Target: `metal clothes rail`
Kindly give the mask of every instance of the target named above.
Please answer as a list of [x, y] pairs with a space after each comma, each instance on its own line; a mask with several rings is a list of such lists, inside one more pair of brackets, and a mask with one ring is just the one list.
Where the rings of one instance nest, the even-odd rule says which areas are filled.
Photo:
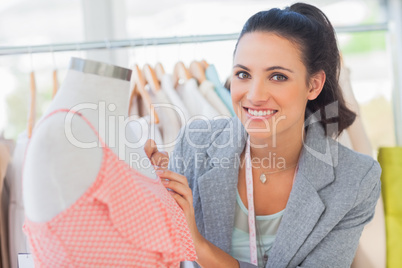
[[[55, 44], [28, 46], [0, 47], [0, 56], [39, 53], [45, 53], [69, 51], [81, 51], [86, 50], [109, 49], [125, 48], [130, 47], [151, 46], [177, 44], [199, 43], [235, 40], [238, 38], [239, 33], [233, 33], [231, 34], [199, 35], [150, 38], [142, 38], [123, 40], [110, 40], [91, 42]], [[388, 27], [387, 23], [381, 23], [379, 24], [335, 27], [336, 33], [364, 32], [371, 31], [387, 31]]]

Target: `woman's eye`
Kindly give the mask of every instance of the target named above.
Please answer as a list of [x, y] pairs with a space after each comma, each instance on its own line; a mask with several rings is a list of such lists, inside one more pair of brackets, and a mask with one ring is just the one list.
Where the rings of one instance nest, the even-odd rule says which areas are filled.
[[279, 74], [276, 74], [272, 76], [272, 79], [276, 81], [286, 81], [287, 79], [287, 77], [283, 75]]
[[238, 72], [236, 75], [241, 79], [246, 79], [250, 77], [250, 75], [248, 73], [244, 72]]

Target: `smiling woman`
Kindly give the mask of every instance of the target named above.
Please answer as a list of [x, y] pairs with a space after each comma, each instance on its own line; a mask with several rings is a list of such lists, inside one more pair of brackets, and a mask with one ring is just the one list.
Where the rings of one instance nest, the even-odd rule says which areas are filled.
[[[157, 172], [185, 213], [195, 245], [198, 258], [197, 264], [206, 267], [350, 267], [364, 226], [372, 219], [375, 207], [380, 194], [380, 165], [370, 157], [361, 155], [342, 146], [333, 139], [354, 122], [355, 114], [346, 107], [338, 82], [340, 59], [334, 32], [331, 24], [322, 11], [311, 5], [299, 3], [283, 9], [273, 9], [255, 14], [245, 24], [238, 40], [234, 53], [231, 89], [232, 102], [236, 113], [235, 118], [210, 121], [195, 121], [183, 129], [181, 137], [169, 162], [169, 171], [162, 169]], [[167, 157], [155, 149], [147, 148], [152, 161]], [[230, 167], [221, 165], [212, 159], [228, 158], [236, 164]], [[263, 165], [268, 158], [274, 165]], [[205, 165], [199, 165], [199, 159], [204, 159]], [[211, 126], [206, 131], [205, 125]]]

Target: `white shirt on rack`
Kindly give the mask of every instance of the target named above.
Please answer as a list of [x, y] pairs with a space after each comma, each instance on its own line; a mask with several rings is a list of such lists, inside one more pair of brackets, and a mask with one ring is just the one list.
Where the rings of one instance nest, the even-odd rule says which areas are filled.
[[[169, 153], [173, 151], [175, 143], [175, 141], [180, 130], [181, 125], [178, 118], [182, 117], [176, 112], [175, 106], [171, 104], [171, 103], [166, 94], [161, 90], [156, 91], [158, 92], [149, 91], [150, 98], [154, 106], [159, 119], [158, 127], [162, 135], [163, 145], [161, 148], [158, 147], [158, 149], [163, 149], [165, 151]], [[185, 121], [184, 117], [183, 119], [184, 123]]]
[[179, 95], [174, 87], [172, 79], [170, 75], [166, 74], [162, 76], [161, 81], [161, 88], [166, 95], [170, 101], [170, 102], [177, 110], [178, 114], [182, 113], [184, 117], [184, 123], [181, 117], [179, 117], [179, 121], [181, 125], [183, 127], [190, 118], [190, 114], [186, 106]]
[[220, 115], [223, 115], [231, 117], [232, 116], [230, 112], [224, 103], [218, 95], [215, 90], [214, 84], [210, 81], [206, 80], [200, 84], [199, 89], [201, 93], [207, 100], [216, 110]]
[[205, 117], [209, 119], [212, 119], [220, 115], [211, 105], [200, 92], [198, 88], [197, 83], [195, 79], [192, 78], [188, 80], [183, 84], [178, 86], [177, 91], [182, 100], [185, 104], [189, 111], [192, 117], [196, 116], [200, 116]]

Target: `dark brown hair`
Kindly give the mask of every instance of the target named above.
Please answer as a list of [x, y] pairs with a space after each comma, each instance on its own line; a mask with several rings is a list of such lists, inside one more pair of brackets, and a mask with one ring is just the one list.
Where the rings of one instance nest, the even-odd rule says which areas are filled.
[[[322, 69], [326, 75], [326, 80], [322, 91], [318, 97], [314, 100], [308, 101], [306, 109], [313, 113], [319, 110], [321, 114], [321, 123], [326, 131], [326, 135], [337, 136], [354, 122], [356, 115], [354, 112], [347, 108], [338, 82], [340, 70], [340, 56], [334, 30], [330, 22], [324, 13], [319, 9], [311, 5], [303, 3], [297, 3], [283, 9], [274, 8], [267, 11], [262, 11], [257, 13], [248, 19], [243, 28], [237, 42], [237, 44], [244, 34], [254, 32], [271, 32], [287, 39], [296, 44], [300, 49], [303, 63], [306, 67], [308, 76], [315, 74]], [[337, 123], [337, 128], [330, 130], [329, 124]], [[331, 117], [336, 113], [337, 117]]]

